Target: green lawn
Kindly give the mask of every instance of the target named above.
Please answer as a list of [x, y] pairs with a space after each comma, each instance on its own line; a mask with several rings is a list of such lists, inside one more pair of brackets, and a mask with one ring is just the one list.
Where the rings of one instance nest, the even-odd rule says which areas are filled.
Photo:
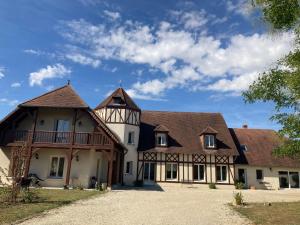
[[10, 223], [15, 221], [29, 217], [47, 210], [71, 203], [77, 200], [86, 198], [100, 194], [104, 192], [96, 191], [72, 190], [56, 190], [38, 189], [34, 190], [38, 195], [40, 197], [38, 201], [33, 203], [19, 203], [15, 205], [11, 205], [3, 203], [0, 203], [0, 224]]
[[272, 203], [270, 207], [261, 203], [255, 203], [242, 207], [232, 207], [241, 214], [248, 218], [256, 224], [259, 225], [261, 224], [266, 225], [300, 225], [300, 202], [294, 202], [286, 203], [283, 202], [279, 203]]

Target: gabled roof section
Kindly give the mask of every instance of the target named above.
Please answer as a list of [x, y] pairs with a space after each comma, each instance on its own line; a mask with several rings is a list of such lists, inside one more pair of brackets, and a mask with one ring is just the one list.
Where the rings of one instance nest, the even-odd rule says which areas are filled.
[[154, 130], [156, 132], [169, 132], [169, 130], [166, 126], [162, 125], [157, 125]]
[[109, 106], [116, 106], [115, 102], [114, 104], [114, 99], [117, 98], [121, 98], [122, 101], [121, 102], [119, 105], [124, 106], [124, 107], [140, 111], [140, 109], [130, 97], [123, 88], [118, 88], [108, 97], [94, 109], [97, 109], [95, 110]]
[[44, 94], [38, 97], [34, 98], [19, 105], [19, 107], [49, 107], [70, 108], [88, 108], [88, 106], [80, 97], [69, 84], [51, 91]]
[[[238, 153], [235, 144], [222, 115], [219, 113], [175, 112], [148, 111], [142, 111], [141, 116], [140, 134], [138, 151], [145, 151], [171, 153], [182, 153], [189, 154], [193, 153], [206, 154], [225, 155], [229, 156], [238, 155]], [[199, 132], [206, 129], [209, 125], [218, 131], [216, 137], [218, 149], [214, 150], [208, 150], [204, 148], [199, 137]], [[155, 139], [155, 130], [157, 125], [164, 126], [169, 130], [168, 135], [168, 146], [163, 148], [156, 146]]]
[[[240, 164], [246, 164], [251, 166], [270, 167], [300, 168], [300, 160], [294, 159], [287, 157], [277, 157], [272, 154], [273, 150], [277, 147], [284, 143], [274, 130], [263, 129], [235, 128], [234, 129], [230, 128], [230, 131], [240, 153], [235, 162], [235, 163]], [[243, 152], [242, 145], [245, 145], [248, 150]]]
[[217, 134], [218, 133], [215, 129], [210, 126], [208, 126], [198, 135], [207, 134]]

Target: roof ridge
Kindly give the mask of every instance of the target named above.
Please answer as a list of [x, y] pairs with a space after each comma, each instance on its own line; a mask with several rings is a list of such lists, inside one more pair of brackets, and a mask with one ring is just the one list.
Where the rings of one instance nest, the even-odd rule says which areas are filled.
[[264, 131], [262, 130], [269, 131], [275, 131], [276, 133], [276, 130], [269, 128], [230, 128], [228, 129], [241, 130], [259, 130]]
[[43, 94], [33, 98], [21, 103], [22, 104], [17, 105], [19, 106], [23, 106], [22, 105], [34, 100], [36, 100], [36, 99], [44, 96], [48, 94], [50, 94], [54, 92], [64, 88], [68, 86], [72, 86], [69, 84], [65, 85], [61, 87], [59, 87], [55, 89], [54, 89]]
[[155, 112], [170, 113], [183, 113], [198, 114], [221, 114], [222, 116], [222, 113], [218, 112], [195, 112], [179, 111], [172, 111], [164, 110], [166, 111], [162, 110], [142, 110], [142, 114], [144, 112], [148, 113], [146, 112]]

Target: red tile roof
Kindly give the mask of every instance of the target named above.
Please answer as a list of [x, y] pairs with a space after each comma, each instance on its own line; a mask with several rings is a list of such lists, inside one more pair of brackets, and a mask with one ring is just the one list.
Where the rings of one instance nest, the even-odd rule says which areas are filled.
[[[205, 154], [228, 155], [238, 155], [238, 152], [225, 122], [221, 114], [219, 113], [203, 113], [181, 112], [171, 112], [149, 111], [142, 111], [141, 116], [141, 120], [139, 144], [138, 151], [156, 151], [174, 153], [200, 153]], [[200, 141], [199, 133], [206, 128], [210, 126], [219, 133], [216, 134], [218, 150], [208, 150], [204, 149], [203, 145]], [[160, 148], [155, 146], [155, 133], [154, 129], [159, 125], [163, 125], [169, 129], [168, 138], [168, 147]]]
[[123, 88], [118, 88], [108, 97], [95, 108], [96, 109], [105, 108], [103, 107], [111, 106], [115, 106], [114, 102], [114, 98], [118, 98], [117, 97], [121, 98], [122, 101], [120, 105], [125, 107], [128, 108], [140, 111], [140, 109], [134, 102], [126, 92]]
[[34, 98], [19, 105], [21, 107], [49, 107], [70, 108], [88, 108], [88, 106], [79, 96], [73, 89], [70, 85], [66, 85], [64, 86], [56, 89], [46, 93], [38, 97]]
[[[286, 167], [291, 168], [300, 167], [300, 161], [286, 157], [282, 158], [276, 157], [272, 155], [272, 151], [282, 143], [279, 137], [276, 132], [272, 130], [262, 129], [253, 129], [243, 128], [241, 129], [230, 129], [237, 146], [240, 152], [240, 156], [237, 158], [236, 163], [247, 164], [252, 166], [271, 167]], [[246, 151], [241, 151], [241, 145], [245, 145], [247, 149]]]

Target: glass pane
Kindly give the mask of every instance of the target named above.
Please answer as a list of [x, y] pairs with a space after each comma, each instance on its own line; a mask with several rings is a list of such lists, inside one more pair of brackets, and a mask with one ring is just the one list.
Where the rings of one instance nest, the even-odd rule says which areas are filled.
[[199, 179], [198, 172], [198, 165], [194, 165], [193, 168], [193, 178], [194, 180], [198, 180]]
[[217, 180], [220, 181], [221, 179], [221, 171], [220, 166], [217, 166], [216, 168], [216, 172]]
[[147, 180], [149, 179], [149, 163], [145, 163], [144, 172], [144, 179]]
[[205, 146], [207, 146], [208, 148], [209, 144], [209, 136], [207, 135], [205, 135]]
[[204, 180], [204, 165], [199, 165], [199, 176], [200, 180]]
[[166, 164], [166, 175], [167, 179], [171, 179], [171, 164]]
[[288, 172], [286, 171], [279, 171], [279, 178], [280, 188], [289, 188], [288, 176]]
[[222, 166], [222, 181], [226, 181], [227, 179], [227, 167], [226, 166]]
[[289, 173], [290, 177], [290, 187], [293, 188], [299, 188], [299, 176], [298, 172], [291, 172]]
[[154, 180], [155, 172], [155, 164], [154, 163], [150, 163], [150, 180], [154, 181], [152, 180]]
[[64, 158], [60, 158], [59, 162], [58, 173], [58, 177], [63, 177], [64, 163]]
[[51, 162], [50, 175], [51, 176], [56, 176], [57, 165], [58, 163], [58, 158], [57, 157], [53, 157]]
[[238, 181], [244, 183], [245, 185], [245, 170], [243, 169], [238, 169]]
[[172, 174], [173, 174], [172, 178], [175, 179], [177, 178], [177, 164], [171, 164], [173, 165], [173, 169]]

